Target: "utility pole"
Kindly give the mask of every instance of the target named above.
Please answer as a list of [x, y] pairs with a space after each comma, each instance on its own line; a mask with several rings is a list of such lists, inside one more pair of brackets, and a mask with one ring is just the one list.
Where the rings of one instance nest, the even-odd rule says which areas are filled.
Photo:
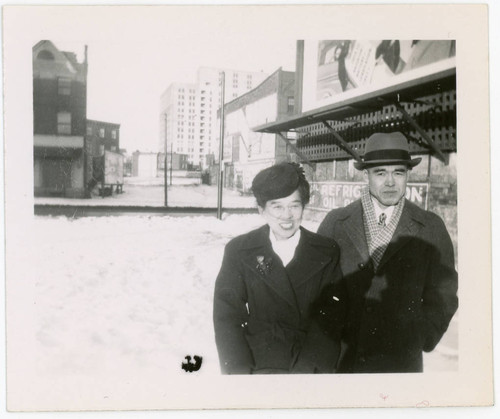
[[219, 169], [218, 186], [217, 213], [217, 217], [220, 221], [222, 218], [222, 197], [224, 177], [223, 152], [224, 154], [224, 114], [225, 92], [225, 72], [221, 71], [221, 96], [220, 119], [220, 133], [219, 156]]
[[[83, 168], [84, 166], [83, 174], [83, 178], [84, 198], [91, 198], [91, 192], [88, 185], [90, 180], [93, 176], [92, 159], [89, 155], [88, 151], [89, 145], [89, 140], [86, 131], [83, 136]], [[88, 47], [89, 46], [85, 45], [84, 52], [84, 66], [85, 92], [87, 92], [88, 82], [87, 84], [88, 74]], [[85, 130], [87, 123], [87, 99], [85, 99]]]
[[165, 135], [164, 142], [164, 206], [168, 208], [167, 189], [167, 183], [168, 178], [167, 171], [167, 113], [164, 113], [164, 137]]
[[173, 142], [171, 142], [171, 150], [170, 167], [170, 185], [172, 185], [172, 178], [173, 162]]

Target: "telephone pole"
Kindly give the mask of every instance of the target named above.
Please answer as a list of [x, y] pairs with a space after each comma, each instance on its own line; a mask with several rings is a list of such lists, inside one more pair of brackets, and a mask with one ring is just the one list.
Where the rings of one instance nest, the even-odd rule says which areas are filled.
[[168, 181], [167, 166], [167, 113], [164, 113], [164, 137], [165, 135], [164, 142], [164, 207], [168, 207], [167, 185]]
[[224, 114], [225, 92], [225, 72], [221, 72], [221, 96], [220, 119], [220, 132], [219, 155], [219, 169], [218, 186], [217, 209], [217, 217], [219, 220], [222, 219], [222, 199], [224, 176], [224, 164], [223, 160], [224, 146]]

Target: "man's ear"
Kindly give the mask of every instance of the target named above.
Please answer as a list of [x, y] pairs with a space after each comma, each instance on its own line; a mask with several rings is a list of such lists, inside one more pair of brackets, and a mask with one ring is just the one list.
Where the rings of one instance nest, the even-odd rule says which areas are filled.
[[260, 205], [257, 205], [258, 211], [261, 216], [264, 210]]
[[366, 182], [368, 182], [368, 169], [364, 169], [363, 172], [363, 177]]

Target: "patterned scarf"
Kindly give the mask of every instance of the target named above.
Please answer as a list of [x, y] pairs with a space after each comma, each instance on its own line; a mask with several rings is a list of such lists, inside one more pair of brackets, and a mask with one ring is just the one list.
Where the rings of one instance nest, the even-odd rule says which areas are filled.
[[376, 218], [374, 205], [367, 187], [361, 196], [361, 200], [363, 208], [363, 216], [365, 232], [368, 242], [369, 253], [373, 262], [375, 270], [376, 270], [393, 235], [399, 222], [403, 210], [405, 199], [403, 197], [396, 206], [394, 210], [390, 221], [388, 225], [384, 226], [379, 225]]

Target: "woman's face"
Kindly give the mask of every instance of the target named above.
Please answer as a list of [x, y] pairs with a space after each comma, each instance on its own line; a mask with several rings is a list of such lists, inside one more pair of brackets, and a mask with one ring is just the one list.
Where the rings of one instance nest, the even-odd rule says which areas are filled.
[[285, 240], [293, 236], [299, 228], [301, 223], [304, 209], [298, 189], [290, 195], [283, 198], [267, 201], [264, 208], [258, 207], [260, 213], [269, 225], [277, 240]]

